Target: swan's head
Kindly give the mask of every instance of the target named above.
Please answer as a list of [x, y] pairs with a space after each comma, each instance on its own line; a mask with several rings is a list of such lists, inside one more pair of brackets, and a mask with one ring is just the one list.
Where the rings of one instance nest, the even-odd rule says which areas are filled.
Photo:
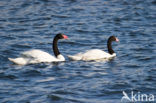
[[109, 40], [110, 39], [112, 41], [120, 42], [119, 41], [119, 39], [118, 38], [114, 36], [110, 36]]
[[55, 36], [59, 39], [68, 39], [68, 36], [65, 35], [61, 33], [60, 33]]

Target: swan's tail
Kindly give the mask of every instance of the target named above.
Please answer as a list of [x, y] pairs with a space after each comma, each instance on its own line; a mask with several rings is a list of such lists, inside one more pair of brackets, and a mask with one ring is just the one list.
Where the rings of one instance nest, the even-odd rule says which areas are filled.
[[82, 58], [83, 57], [76, 56], [68, 55], [69, 59], [74, 60], [81, 60]]
[[23, 58], [8, 58], [10, 61], [16, 64], [21, 65], [25, 65], [27, 62], [28, 61]]

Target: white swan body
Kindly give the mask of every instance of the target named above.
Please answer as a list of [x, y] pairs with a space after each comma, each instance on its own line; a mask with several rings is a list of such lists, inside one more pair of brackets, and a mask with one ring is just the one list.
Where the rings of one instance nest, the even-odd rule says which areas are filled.
[[104, 59], [108, 60], [116, 56], [116, 54], [113, 50], [111, 45], [112, 41], [114, 41], [118, 42], [120, 40], [114, 36], [110, 36], [107, 42], [108, 53], [98, 49], [94, 49], [83, 52], [77, 54], [72, 56], [70, 54], [68, 57], [73, 60], [82, 60], [86, 61], [95, 60], [99, 60], [103, 59], [106, 60]]
[[105, 59], [109, 59], [114, 57], [117, 55], [115, 53], [111, 54], [110, 54], [98, 49], [91, 49], [93, 50], [89, 50], [83, 53], [82, 52], [72, 56], [70, 55], [68, 55], [69, 58], [73, 60], [82, 60], [87, 61], [94, 60]]
[[9, 60], [16, 64], [21, 65], [31, 64], [45, 62], [54, 62], [65, 61], [65, 58], [60, 53], [57, 46], [57, 41], [60, 39], [67, 39], [69, 38], [65, 35], [60, 33], [58, 34], [54, 37], [53, 44], [53, 51], [55, 56], [50, 55], [50, 54], [40, 50], [36, 49], [30, 50], [22, 53], [21, 55], [22, 56], [14, 59], [12, 58], [8, 58]]
[[56, 57], [53, 56], [48, 53], [37, 49], [32, 49], [34, 50], [30, 50], [22, 53], [21, 56], [22, 57], [14, 58], [16, 59], [10, 58], [8, 59], [16, 64], [21, 65], [32, 64], [46, 62], [54, 62], [65, 61], [65, 59], [61, 54]]

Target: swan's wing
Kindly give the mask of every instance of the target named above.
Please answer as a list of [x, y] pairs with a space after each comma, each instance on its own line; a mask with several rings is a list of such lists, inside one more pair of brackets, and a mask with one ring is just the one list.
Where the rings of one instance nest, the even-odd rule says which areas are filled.
[[29, 58], [29, 60], [33, 60], [29, 62], [48, 62], [57, 61], [59, 60], [55, 57], [51, 55], [50, 54], [40, 50], [34, 49], [29, 51], [24, 52], [20, 55], [22, 55], [22, 57], [27, 58]]
[[57, 58], [51, 55], [50, 54], [40, 50], [35, 49], [27, 51], [26, 51], [22, 53], [21, 52], [21, 57], [17, 58], [12, 59], [14, 58], [8, 58], [8, 59], [16, 64], [20, 65], [31, 64], [45, 62], [52, 62], [65, 61], [65, 59], [62, 55], [58, 55], [58, 57]]
[[85, 60], [83, 61], [95, 60], [105, 58], [109, 58], [111, 55], [110, 54], [98, 49], [91, 49], [93, 50], [88, 50], [82, 53], [82, 52], [75, 55], [69, 55], [68, 57], [73, 60]]
[[36, 49], [31, 49], [33, 50], [26, 51], [20, 54], [22, 55], [22, 56], [34, 58], [41, 56], [51, 56], [51, 55], [43, 51]]
[[84, 60], [88, 60], [86, 61], [90, 60], [94, 60], [106, 58], [110, 57], [110, 54], [98, 49], [93, 49], [91, 50], [90, 50], [84, 53], [82, 59]]

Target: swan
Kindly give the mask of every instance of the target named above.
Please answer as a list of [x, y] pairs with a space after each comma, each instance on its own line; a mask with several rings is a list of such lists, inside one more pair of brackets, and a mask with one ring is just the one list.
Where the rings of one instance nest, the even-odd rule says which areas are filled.
[[56, 35], [53, 40], [53, 51], [55, 56], [53, 56], [48, 53], [41, 50], [35, 49], [31, 49], [33, 50], [26, 51], [22, 53], [21, 52], [21, 57], [15, 58], [8, 58], [10, 61], [16, 64], [21, 65], [32, 64], [44, 62], [54, 62], [65, 61], [65, 59], [63, 55], [62, 56], [58, 49], [57, 43], [59, 39], [67, 39], [69, 38], [65, 35], [61, 33], [60, 33]]
[[69, 59], [74, 60], [81, 60], [86, 61], [95, 60], [106, 59], [110, 59], [116, 56], [116, 54], [113, 50], [112, 47], [111, 43], [112, 45], [112, 41], [114, 41], [118, 42], [120, 40], [118, 38], [114, 36], [110, 36], [107, 42], [108, 53], [103, 51], [103, 50], [98, 49], [94, 49], [88, 50], [84, 52], [81, 52], [77, 54], [73, 55], [68, 55]]

